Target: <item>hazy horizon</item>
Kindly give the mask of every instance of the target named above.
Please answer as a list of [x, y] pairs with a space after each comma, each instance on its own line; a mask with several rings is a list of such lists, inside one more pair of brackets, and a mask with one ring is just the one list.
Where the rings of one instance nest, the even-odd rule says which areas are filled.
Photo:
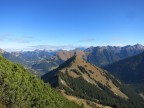
[[43, 47], [45, 46], [40, 46], [36, 48], [30, 48], [16, 49], [11, 49], [13, 48], [9, 49], [11, 48], [7, 49], [4, 49], [0, 48], [1, 49], [8, 52], [19, 52], [23, 51], [21, 52], [30, 51], [34, 51], [38, 50], [42, 51], [46, 50], [44, 51], [58, 51], [62, 50], [69, 51], [78, 49], [83, 50], [84, 50], [91, 47], [105, 47], [109, 46], [114, 47], [122, 47], [131, 46], [140, 45], [144, 46], [144, 45], [140, 44], [136, 43], [138, 44], [131, 45], [127, 45], [121, 46], [112, 45], [98, 46], [86, 46], [88, 47], [84, 46], [72, 46], [70, 47], [72, 48], [68, 48], [71, 46], [48, 46]]

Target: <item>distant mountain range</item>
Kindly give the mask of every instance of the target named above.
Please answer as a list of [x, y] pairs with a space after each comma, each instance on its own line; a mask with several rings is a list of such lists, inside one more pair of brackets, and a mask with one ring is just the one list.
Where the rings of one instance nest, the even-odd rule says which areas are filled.
[[144, 51], [144, 46], [140, 45], [141, 44], [137, 44], [133, 46], [128, 45], [123, 47], [111, 46], [96, 47], [92, 47], [88, 48], [85, 50], [84, 51], [86, 55], [87, 59], [87, 61], [93, 64], [98, 66], [102, 66], [110, 64], [123, 59], [128, 57], [136, 55]]
[[33, 50], [35, 51], [31, 51], [21, 52], [23, 51], [17, 52], [9, 52], [3, 51], [2, 54], [3, 56], [12, 61], [15, 62], [19, 63], [27, 67], [31, 67], [32, 65], [33, 64], [40, 60], [49, 58], [54, 55], [55, 55], [56, 52], [54, 51], [38, 50]]
[[128, 45], [123, 47], [111, 46], [106, 46], [90, 47], [86, 49], [80, 49], [80, 48], [73, 50], [69, 51], [63, 50], [54, 51], [40, 50], [31, 51], [19, 52], [8, 52], [1, 50], [0, 53], [2, 53], [3, 56], [12, 61], [15, 62], [22, 64], [23, 66], [31, 68], [36, 70], [43, 74], [57, 67], [62, 63], [74, 55], [78, 55], [82, 56], [85, 60], [97, 66], [104, 66], [126, 58], [132, 56], [136, 55], [144, 51], [144, 46], [139, 44], [137, 44], [133, 46]]
[[113, 76], [106, 71], [89, 63], [84, 60], [83, 60], [81, 56], [73, 56], [62, 64], [57, 68], [53, 70], [42, 76], [42, 78], [45, 82], [49, 83], [59, 91], [68, 99], [73, 101], [79, 104], [83, 104], [85, 108], [98, 108], [96, 107], [103, 108], [143, 108], [144, 104], [142, 98], [141, 100], [140, 96], [124, 85]]
[[[22, 64], [27, 68], [23, 68], [20, 64], [13, 63], [0, 56], [0, 89], [0, 108], [8, 107], [13, 108], [18, 107], [22, 108], [29, 107], [40, 107], [67, 108], [117, 108], [143, 108], [144, 104], [143, 102], [144, 94], [144, 79], [143, 69], [144, 61], [144, 46], [138, 44], [133, 46], [117, 47], [112, 46], [96, 47], [91, 47], [84, 50], [77, 49], [69, 51], [62, 50], [56, 51], [37, 50], [33, 51], [19, 52], [7, 52], [1, 49], [0, 48], [0, 53], [4, 56], [10, 60]], [[42, 80], [46, 83], [50, 83], [52, 87], [62, 94], [62, 96], [58, 93], [49, 86], [50, 85], [45, 84], [39, 79], [35, 76], [32, 75], [27, 71], [30, 70], [32, 74], [42, 76]], [[121, 80], [129, 85], [122, 84]], [[99, 68], [96, 65], [103, 67], [104, 69]], [[63, 96], [64, 96], [69, 100], [66, 100]], [[116, 79], [117, 76], [120, 80]], [[114, 76], [109, 73], [111, 72]], [[131, 84], [135, 84], [134, 86]], [[78, 104], [74, 104], [74, 102]]]

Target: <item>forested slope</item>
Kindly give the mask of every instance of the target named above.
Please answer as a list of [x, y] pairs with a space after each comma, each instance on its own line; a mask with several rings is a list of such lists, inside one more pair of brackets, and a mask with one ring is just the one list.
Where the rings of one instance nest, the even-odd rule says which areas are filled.
[[7, 60], [0, 55], [0, 103], [2, 103], [1, 106], [5, 105], [6, 107], [7, 108], [79, 108], [79, 106], [65, 99], [65, 98], [50, 87], [49, 84], [46, 84], [42, 81], [36, 77], [32, 75], [25, 69], [20, 65], [18, 64], [13, 63]]

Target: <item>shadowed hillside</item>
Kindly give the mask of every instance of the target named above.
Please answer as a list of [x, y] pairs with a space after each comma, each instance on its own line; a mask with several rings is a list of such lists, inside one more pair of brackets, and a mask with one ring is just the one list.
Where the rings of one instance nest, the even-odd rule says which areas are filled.
[[144, 83], [144, 53], [141, 53], [141, 54], [125, 59], [112, 64], [105, 67], [105, 69], [117, 76], [117, 77], [126, 83]]

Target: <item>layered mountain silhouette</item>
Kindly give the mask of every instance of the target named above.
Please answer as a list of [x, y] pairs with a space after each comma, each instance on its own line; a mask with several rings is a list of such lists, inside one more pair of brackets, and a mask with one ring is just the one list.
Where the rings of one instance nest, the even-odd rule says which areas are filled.
[[111, 46], [96, 47], [92, 47], [88, 48], [84, 51], [86, 55], [87, 59], [87, 61], [93, 64], [98, 66], [102, 66], [110, 64], [115, 62], [126, 58], [132, 56], [136, 55], [144, 51], [144, 46], [140, 45], [141, 44], [137, 44], [133, 46], [128, 45], [123, 47]]
[[[42, 76], [43, 81], [49, 83], [63, 93], [63, 95], [69, 99], [70, 100], [77, 102], [79, 104], [83, 104], [85, 108], [86, 107], [94, 108], [96, 107], [107, 108], [111, 107], [122, 108], [135, 108], [137, 107], [142, 108], [144, 105], [142, 101], [143, 101], [137, 94], [130, 89], [127, 88], [119, 81], [113, 76], [106, 71], [89, 63], [84, 60], [83, 60], [81, 56], [77, 56], [75, 55], [66, 61], [57, 68], [58, 69], [53, 70]], [[132, 97], [134, 96], [135, 98]]]
[[51, 56], [55, 55], [55, 51], [51, 51], [41, 50], [35, 50], [33, 51], [26, 51], [22, 52], [24, 51], [16, 52], [8, 52], [4, 51], [2, 54], [4, 57], [14, 62], [19, 63], [26, 67], [30, 67], [34, 64], [38, 62], [39, 60], [43, 60], [44, 58], [44, 60], [51, 57]]
[[118, 77], [121, 80], [126, 83], [132, 84], [143, 83], [144, 85], [144, 52], [135, 56], [131, 57], [125, 59], [112, 64], [105, 67], [106, 71], [107, 70]]
[[[124, 82], [129, 83], [135, 84], [139, 83], [143, 83], [143, 72], [142, 72], [144, 53], [140, 53], [144, 51], [144, 50], [142, 45], [137, 44], [133, 46], [117, 47], [108, 46], [104, 47], [91, 47], [84, 50], [80, 50], [78, 49], [70, 51], [65, 51], [61, 50], [57, 51], [52, 51], [40, 50], [21, 52], [7, 52], [1, 49], [0, 48], [0, 53], [12, 61], [19, 63], [25, 66], [30, 68], [32, 73], [36, 72], [37, 69], [40, 73], [46, 74], [41, 77], [46, 83], [50, 83], [52, 87], [55, 87], [55, 89], [64, 95], [68, 100], [67, 100], [53, 89], [49, 85], [44, 83], [39, 79], [31, 74], [24, 68], [21, 65], [13, 63], [0, 56], [0, 107], [13, 108], [17, 107], [20, 108], [34, 108], [32, 107], [41, 108], [45, 107], [60, 108], [79, 108], [81, 105], [86, 108], [143, 108], [144, 104], [142, 98], [144, 93], [140, 92], [141, 97], [134, 91], [126, 85], [121, 82], [112, 75], [109, 72], [98, 67], [95, 65], [102, 66], [109, 64], [111, 64], [105, 68], [111, 72]], [[108, 69], [116, 69], [121, 71], [113, 71]], [[122, 59], [126, 59], [112, 64], [111, 63], [112, 63]], [[128, 77], [128, 75], [132, 75], [132, 77]], [[79, 106], [73, 103], [76, 102]], [[125, 73], [121, 72], [124, 71]]]
[[76, 50], [70, 51], [62, 50], [57, 52], [56, 55], [49, 58], [43, 60], [43, 59], [32, 65], [32, 69], [36, 69], [35, 70], [43, 72], [44, 74], [51, 70], [52, 70], [56, 68], [65, 61], [75, 55], [78, 55], [83, 57], [85, 55], [84, 52], [78, 49]]
[[90, 47], [84, 50], [78, 49], [68, 51], [64, 50], [53, 51], [41, 50], [28, 51], [12, 52], [8, 52], [1, 50], [0, 49], [0, 54], [1, 52], [3, 56], [10, 60], [14, 62], [19, 63], [26, 67], [36, 70], [39, 75], [42, 75], [53, 69], [57, 68], [59, 65], [68, 59], [76, 54], [77, 55], [81, 56], [87, 61], [94, 65], [102, 67], [103, 66], [114, 63], [115, 62], [126, 58], [132, 56], [136, 55], [144, 51], [144, 46], [140, 45], [141, 44], [137, 44], [133, 46], [128, 45], [128, 46], [121, 47], [113, 46], [108, 46]]
[[0, 55], [0, 108], [79, 108], [81, 107], [71, 102], [66, 99], [61, 95], [51, 88], [49, 84], [45, 84], [44, 82], [28, 72], [27, 70], [20, 65], [18, 64], [13, 63], [4, 58]]
[[56, 55], [52, 56], [49, 58], [40, 60], [40, 61], [32, 65], [32, 68], [42, 72], [45, 73], [57, 67], [62, 63], [71, 57], [75, 55], [77, 55], [81, 56], [87, 61], [97, 66], [102, 66], [113, 63], [113, 62], [129, 57], [140, 53], [144, 51], [144, 47], [141, 45], [138, 44], [133, 46], [117, 47], [108, 46], [104, 47], [91, 47], [84, 50], [83, 51], [78, 49], [70, 51], [65, 51], [63, 50], [56, 52]]

